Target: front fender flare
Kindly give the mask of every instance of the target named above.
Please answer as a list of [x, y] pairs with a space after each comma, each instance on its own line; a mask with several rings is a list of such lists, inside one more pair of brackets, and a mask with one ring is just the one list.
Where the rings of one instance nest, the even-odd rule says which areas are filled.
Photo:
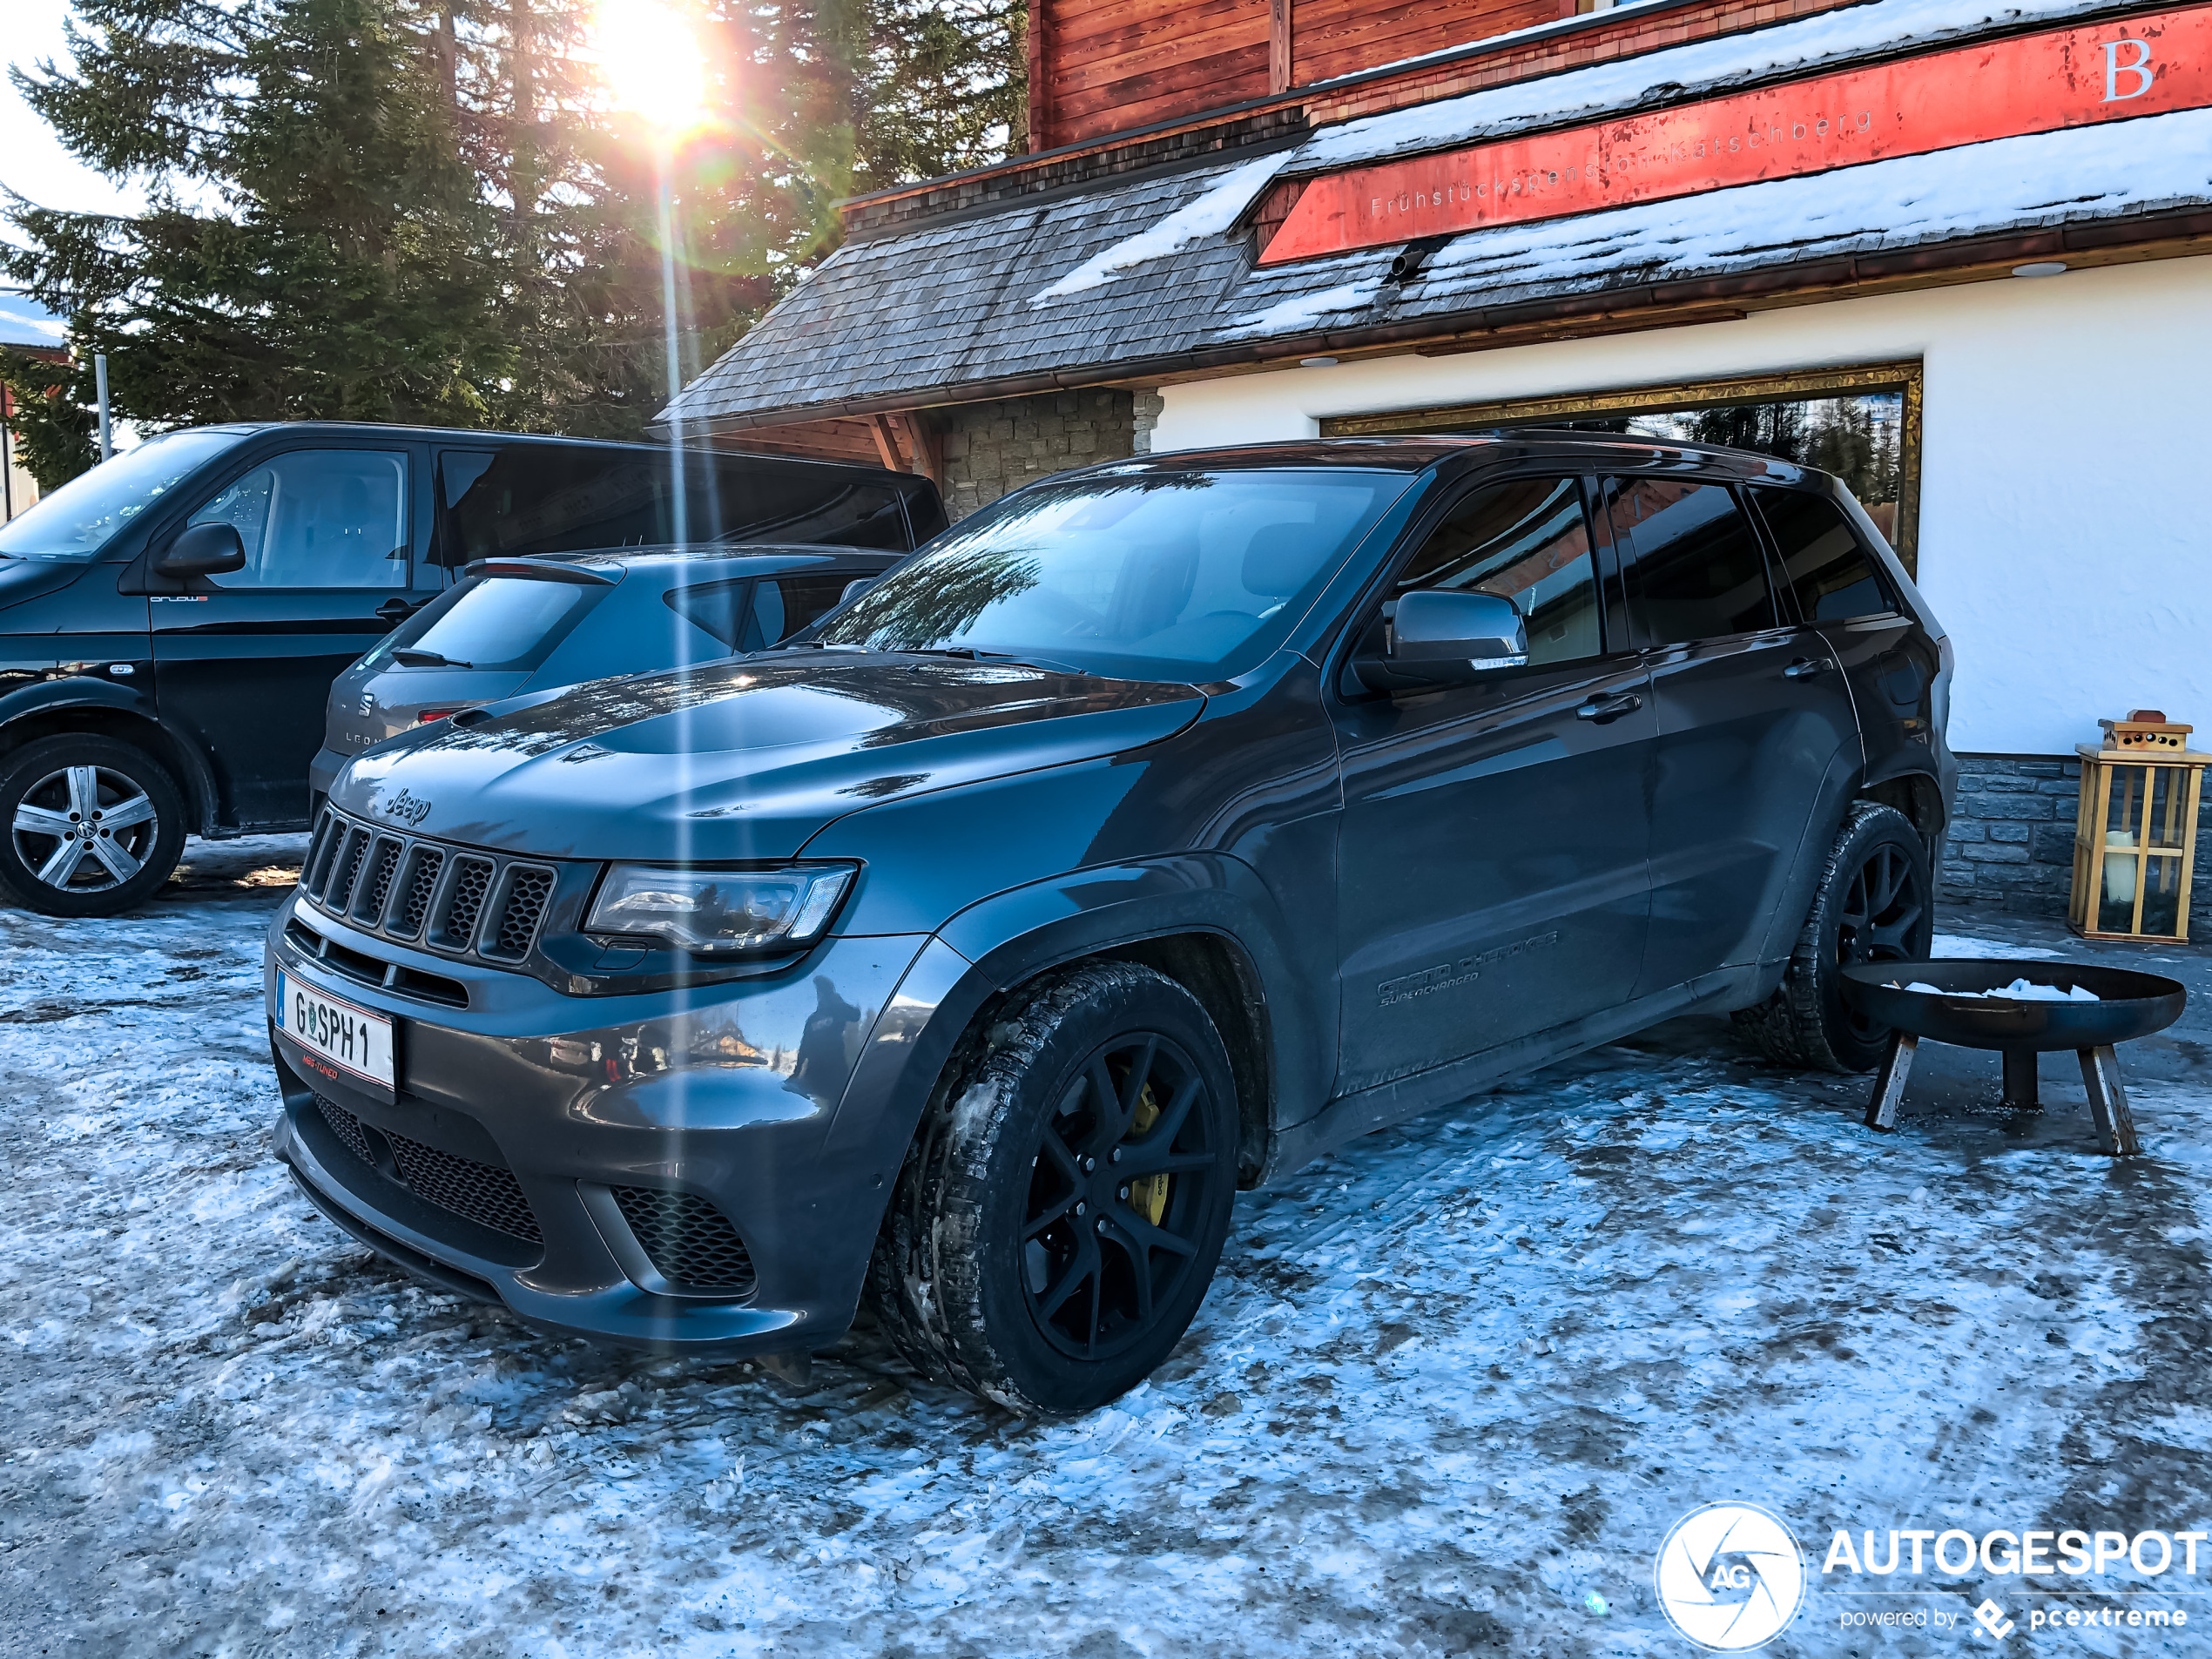
[[0, 732], [28, 718], [76, 710], [91, 710], [121, 715], [152, 729], [163, 746], [157, 758], [172, 764], [181, 775], [177, 779], [202, 834], [214, 826], [217, 797], [214, 777], [198, 745], [182, 737], [161, 719], [149, 689], [124, 685], [87, 675], [66, 675], [20, 688], [0, 697]]

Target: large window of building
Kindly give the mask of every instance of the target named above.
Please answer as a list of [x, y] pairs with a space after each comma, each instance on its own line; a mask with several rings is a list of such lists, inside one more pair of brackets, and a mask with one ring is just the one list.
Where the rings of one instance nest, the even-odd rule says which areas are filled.
[[1676, 442], [1719, 444], [1756, 451], [1834, 473], [1850, 487], [1906, 564], [1916, 575], [1920, 416], [1920, 366], [1915, 362], [1588, 393], [1332, 418], [1322, 422], [1325, 435], [1462, 433], [1536, 425], [1631, 435]]

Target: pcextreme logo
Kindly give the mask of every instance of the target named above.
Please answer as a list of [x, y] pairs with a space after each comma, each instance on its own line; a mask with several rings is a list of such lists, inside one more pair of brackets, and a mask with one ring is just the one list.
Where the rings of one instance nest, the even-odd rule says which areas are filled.
[[1684, 1637], [1710, 1652], [1737, 1652], [1756, 1649], [1770, 1642], [1789, 1624], [1803, 1602], [1806, 1575], [1804, 1557], [1792, 1532], [1778, 1516], [1756, 1505], [1714, 1502], [1694, 1511], [1676, 1523], [1661, 1547], [1655, 1575], [1656, 1595], [1669, 1621]]

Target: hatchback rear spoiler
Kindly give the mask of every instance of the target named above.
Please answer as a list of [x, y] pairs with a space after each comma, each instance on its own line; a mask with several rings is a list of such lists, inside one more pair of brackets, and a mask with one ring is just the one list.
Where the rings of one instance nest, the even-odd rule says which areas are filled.
[[500, 577], [542, 579], [587, 585], [615, 585], [619, 578], [575, 565], [525, 559], [484, 559], [469, 563], [462, 569], [463, 577]]

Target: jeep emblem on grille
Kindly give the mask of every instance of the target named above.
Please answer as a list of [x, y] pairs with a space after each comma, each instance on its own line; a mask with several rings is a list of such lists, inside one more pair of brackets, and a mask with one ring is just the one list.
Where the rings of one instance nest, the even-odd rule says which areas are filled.
[[425, 799], [415, 797], [404, 787], [398, 795], [388, 802], [380, 803], [376, 809], [387, 816], [405, 824], [410, 828], [419, 826], [432, 809], [432, 803]]

